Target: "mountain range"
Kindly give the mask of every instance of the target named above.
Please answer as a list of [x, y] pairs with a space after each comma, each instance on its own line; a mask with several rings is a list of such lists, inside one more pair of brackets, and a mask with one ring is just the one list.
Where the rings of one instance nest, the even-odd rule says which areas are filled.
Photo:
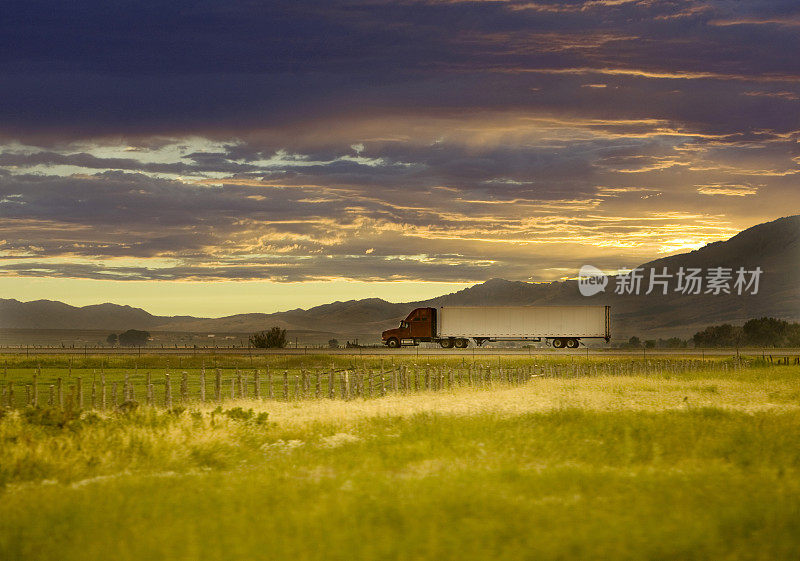
[[758, 225], [743, 231], [726, 241], [714, 242], [692, 252], [663, 257], [640, 265], [647, 272], [652, 268], [659, 272], [665, 268], [674, 275], [682, 268], [702, 268], [704, 272], [713, 267], [762, 269], [758, 294], [709, 294], [685, 295], [675, 291], [673, 285], [665, 296], [658, 290], [644, 296], [647, 283], [646, 277], [640, 294], [617, 294], [614, 289], [617, 279], [612, 276], [605, 292], [586, 298], [579, 293], [577, 280], [537, 283], [492, 279], [457, 292], [415, 302], [395, 303], [376, 298], [331, 303], [310, 308], [271, 313], [247, 313], [218, 318], [200, 318], [189, 316], [155, 316], [139, 308], [111, 303], [78, 307], [55, 301], [43, 300], [23, 302], [12, 299], [0, 299], [0, 329], [93, 330], [119, 331], [132, 328], [153, 331], [204, 333], [250, 333], [277, 325], [290, 331], [323, 336], [359, 337], [377, 340], [381, 331], [394, 326], [413, 308], [427, 306], [468, 305], [562, 305], [601, 304], [612, 306], [614, 338], [623, 338], [634, 334], [645, 337], [689, 336], [706, 325], [723, 322], [740, 323], [752, 317], [770, 316], [800, 321], [800, 214]]

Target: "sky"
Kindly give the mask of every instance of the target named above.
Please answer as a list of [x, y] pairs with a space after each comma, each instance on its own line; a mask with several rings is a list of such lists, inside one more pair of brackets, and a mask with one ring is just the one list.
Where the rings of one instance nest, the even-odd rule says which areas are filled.
[[110, 301], [144, 307], [153, 313], [215, 316], [252, 311], [268, 312], [363, 297], [401, 301], [428, 298], [493, 278], [542, 282], [574, 277], [583, 263], [614, 271], [725, 239], [750, 226], [794, 213], [800, 208], [800, 5], [795, 0], [355, 1], [81, 1], [4, 0], [0, 26], [0, 298], [55, 299], [78, 305]]

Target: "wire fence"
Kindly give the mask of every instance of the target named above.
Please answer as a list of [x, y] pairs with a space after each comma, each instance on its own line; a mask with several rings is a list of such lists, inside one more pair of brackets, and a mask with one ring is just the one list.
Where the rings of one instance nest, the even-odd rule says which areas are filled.
[[294, 401], [313, 399], [370, 399], [388, 395], [459, 388], [490, 388], [497, 385], [522, 385], [535, 378], [638, 375], [665, 376], [694, 372], [729, 372], [752, 366], [791, 365], [800, 366], [800, 357], [765, 357], [759, 358], [742, 358], [714, 361], [691, 359], [588, 361], [534, 361], [505, 366], [485, 363], [437, 364], [401, 364], [378, 368], [353, 366], [342, 368], [318, 365], [294, 370], [284, 369], [201, 368], [178, 371], [126, 370], [109, 372], [35, 367], [31, 373], [21, 372], [9, 380], [7, 370], [3, 371], [4, 382], [0, 387], [0, 406], [13, 408], [50, 406], [65, 409], [90, 409], [103, 410], [133, 408], [142, 404], [170, 408], [180, 405], [212, 403], [244, 399]]

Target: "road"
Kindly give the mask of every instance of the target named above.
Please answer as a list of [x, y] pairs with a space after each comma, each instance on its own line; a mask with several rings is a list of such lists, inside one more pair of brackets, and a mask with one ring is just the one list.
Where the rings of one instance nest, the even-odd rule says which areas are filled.
[[[239, 347], [197, 348], [96, 348], [26, 347], [0, 347], [0, 354], [52, 355], [139, 355], [143, 354], [168, 356], [252, 354], [253, 356], [268, 355], [311, 355], [316, 354], [337, 355], [384, 356], [543, 356], [551, 357], [564, 356], [627, 357], [667, 357], [674, 356], [709, 357], [732, 356], [737, 353], [736, 349], [729, 348], [709, 349], [644, 349], [640, 350], [603, 348], [597, 347], [573, 349], [536, 348], [532, 349], [486, 348], [451, 349], [408, 347], [399, 349], [377, 348], [361, 348], [337, 349], [305, 347], [278, 349], [250, 349]], [[749, 356], [800, 356], [800, 348], [763, 349], [755, 348], [738, 350], [740, 355]]]

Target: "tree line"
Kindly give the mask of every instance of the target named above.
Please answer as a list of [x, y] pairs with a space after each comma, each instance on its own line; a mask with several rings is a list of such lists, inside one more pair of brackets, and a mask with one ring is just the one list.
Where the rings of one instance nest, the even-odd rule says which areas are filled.
[[658, 339], [642, 340], [637, 336], [633, 336], [619, 347], [629, 349], [678, 349], [693, 346], [697, 348], [730, 347], [800, 347], [800, 323], [794, 323], [770, 317], [764, 317], [756, 319], [751, 319], [741, 326], [729, 324], [712, 325], [694, 334], [691, 338], [687, 340], [676, 337], [665, 339]]
[[800, 324], [769, 317], [763, 317], [758, 319], [751, 319], [741, 326], [728, 324], [714, 325], [696, 333], [693, 337], [693, 341], [696, 347], [733, 347], [746, 346], [769, 347], [800, 347]]

